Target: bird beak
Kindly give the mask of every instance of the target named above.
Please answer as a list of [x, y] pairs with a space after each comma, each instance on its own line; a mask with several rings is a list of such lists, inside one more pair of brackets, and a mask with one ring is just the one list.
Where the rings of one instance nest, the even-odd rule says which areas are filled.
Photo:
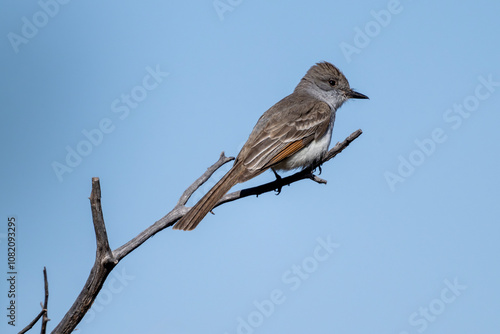
[[355, 91], [351, 90], [347, 92], [347, 96], [350, 98], [359, 99], [369, 99], [369, 97], [365, 95]]

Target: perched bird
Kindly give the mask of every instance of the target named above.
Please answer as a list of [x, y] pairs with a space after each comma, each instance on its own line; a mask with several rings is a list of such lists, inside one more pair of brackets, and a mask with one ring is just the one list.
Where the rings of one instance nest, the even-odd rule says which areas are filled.
[[174, 225], [173, 229], [180, 230], [193, 230], [222, 197], [236, 184], [246, 181], [262, 173], [270, 168], [274, 170], [290, 170], [298, 168], [306, 168], [319, 162], [328, 150], [331, 140], [336, 111], [347, 99], [367, 99], [368, 97], [351, 89], [348, 81], [341, 71], [329, 62], [320, 62], [310, 68], [291, 94], [274, 105], [261, 116], [234, 162], [232, 167], [213, 187], [201, 200], [197, 203]]

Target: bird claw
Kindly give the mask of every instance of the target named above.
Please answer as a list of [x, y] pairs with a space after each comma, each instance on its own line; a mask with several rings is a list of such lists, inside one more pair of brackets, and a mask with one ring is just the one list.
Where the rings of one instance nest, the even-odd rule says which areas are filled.
[[[276, 178], [275, 182], [279, 183], [282, 179], [282, 178], [274, 169], [273, 167], [272, 170]], [[280, 194], [282, 189], [282, 185], [280, 185], [276, 188], [278, 189], [275, 189], [276, 195], [279, 195]]]

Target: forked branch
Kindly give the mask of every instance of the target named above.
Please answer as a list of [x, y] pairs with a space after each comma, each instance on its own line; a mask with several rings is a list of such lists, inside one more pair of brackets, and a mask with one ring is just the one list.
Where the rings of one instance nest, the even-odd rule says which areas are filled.
[[[109, 244], [101, 206], [101, 191], [98, 177], [93, 177], [92, 182], [92, 190], [90, 198], [94, 228], [96, 237], [96, 259], [86, 283], [74, 303], [61, 321], [51, 333], [64, 334], [71, 333], [89, 310], [109, 274], [121, 260], [155, 234], [172, 225], [190, 210], [185, 205], [194, 192], [202, 185], [222, 166], [235, 158], [227, 157], [222, 153], [216, 163], [208, 168], [206, 172], [184, 191], [175, 207], [170, 212], [123, 245], [112, 251]], [[358, 129], [342, 142], [335, 145], [316, 166], [302, 170], [290, 176], [256, 187], [240, 190], [226, 195], [216, 204], [219, 205], [252, 195], [258, 195], [278, 189], [304, 179], [310, 179], [319, 183], [327, 183], [313, 174], [314, 170], [333, 158], [349, 145], [353, 141], [363, 133]], [[32, 323], [36, 323], [40, 317], [44, 316], [44, 326], [47, 320], [46, 315], [46, 310], [48, 294], [48, 287], [46, 283], [46, 297], [44, 309]]]

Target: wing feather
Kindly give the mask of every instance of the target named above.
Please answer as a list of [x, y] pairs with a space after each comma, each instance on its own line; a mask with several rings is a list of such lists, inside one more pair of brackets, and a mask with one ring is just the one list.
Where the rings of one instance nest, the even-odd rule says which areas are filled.
[[328, 129], [332, 120], [331, 109], [327, 104], [316, 99], [308, 97], [298, 101], [287, 101], [287, 97], [271, 108], [262, 116], [252, 132], [247, 142], [242, 149], [237, 159], [242, 161], [249, 171], [259, 173], [292, 155], [308, 145], [312, 141], [322, 137]]

